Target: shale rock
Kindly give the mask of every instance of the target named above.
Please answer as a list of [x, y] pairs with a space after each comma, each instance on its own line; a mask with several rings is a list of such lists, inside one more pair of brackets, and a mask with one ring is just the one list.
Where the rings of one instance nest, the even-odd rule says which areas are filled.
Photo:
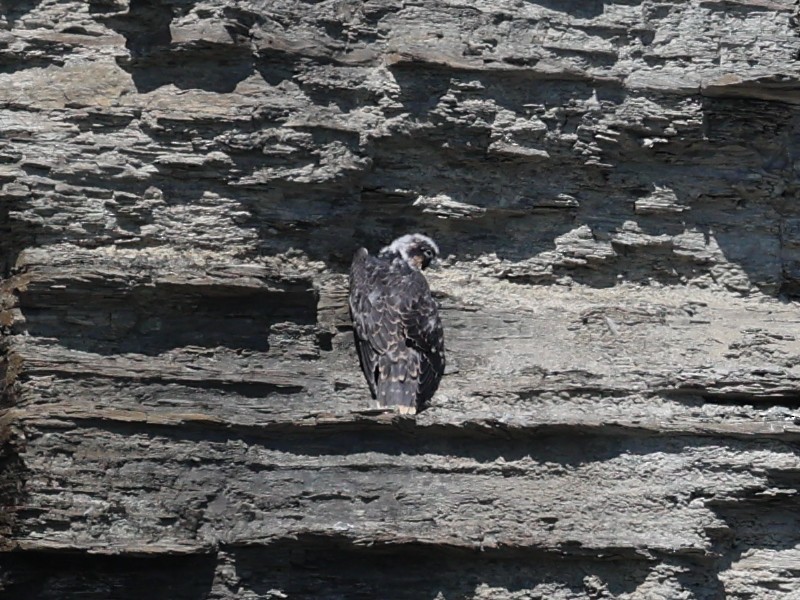
[[[4, 0], [0, 2], [0, 379], [0, 589], [4, 598], [319, 598], [790, 599], [800, 594], [800, 210], [800, 39], [796, 4], [787, 0], [449, 1]], [[358, 367], [346, 305], [346, 271], [355, 248], [376, 250], [396, 236], [415, 231], [430, 234], [444, 251], [443, 269], [428, 274], [445, 326], [449, 368], [430, 408], [414, 418], [375, 410]]]

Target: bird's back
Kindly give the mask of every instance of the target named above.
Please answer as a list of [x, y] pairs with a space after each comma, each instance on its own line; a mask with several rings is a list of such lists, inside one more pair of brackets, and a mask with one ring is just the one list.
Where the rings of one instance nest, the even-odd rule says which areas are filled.
[[355, 254], [350, 273], [350, 305], [360, 362], [373, 396], [381, 406], [394, 406], [419, 409], [430, 400], [437, 388], [444, 369], [443, 331], [436, 304], [432, 297], [426, 280], [422, 273], [402, 261], [370, 256], [363, 247]]

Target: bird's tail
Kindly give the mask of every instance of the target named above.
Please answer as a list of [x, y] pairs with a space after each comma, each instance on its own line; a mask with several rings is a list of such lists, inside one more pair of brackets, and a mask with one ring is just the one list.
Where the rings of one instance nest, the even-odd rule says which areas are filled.
[[383, 407], [396, 407], [399, 413], [416, 414], [416, 400], [418, 384], [415, 380], [407, 377], [407, 367], [402, 361], [388, 364], [383, 376], [379, 379], [377, 387], [377, 400], [379, 405]]

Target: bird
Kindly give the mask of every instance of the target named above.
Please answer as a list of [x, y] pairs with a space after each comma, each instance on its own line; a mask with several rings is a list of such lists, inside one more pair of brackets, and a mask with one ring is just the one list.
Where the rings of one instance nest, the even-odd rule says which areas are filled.
[[380, 250], [377, 256], [371, 256], [365, 247], [355, 251], [349, 274], [349, 303], [359, 361], [373, 398], [380, 407], [394, 407], [399, 413], [414, 414], [425, 409], [439, 386], [445, 367], [444, 333], [437, 306], [423, 272], [439, 255], [439, 248], [431, 238], [418, 232], [399, 237]]

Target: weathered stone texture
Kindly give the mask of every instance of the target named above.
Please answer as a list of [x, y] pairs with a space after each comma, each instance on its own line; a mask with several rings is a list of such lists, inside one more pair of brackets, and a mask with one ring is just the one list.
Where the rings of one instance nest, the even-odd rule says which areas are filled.
[[[800, 594], [800, 309], [800, 210], [797, 173], [800, 168], [800, 20], [789, 0], [449, 1], [0, 0], [0, 378], [0, 587], [4, 598], [455, 598], [790, 599]], [[413, 419], [373, 410], [356, 361], [346, 308], [346, 269], [357, 246], [373, 249], [410, 230], [430, 233], [444, 250], [443, 268], [428, 277], [442, 306], [449, 368], [431, 408]]]

